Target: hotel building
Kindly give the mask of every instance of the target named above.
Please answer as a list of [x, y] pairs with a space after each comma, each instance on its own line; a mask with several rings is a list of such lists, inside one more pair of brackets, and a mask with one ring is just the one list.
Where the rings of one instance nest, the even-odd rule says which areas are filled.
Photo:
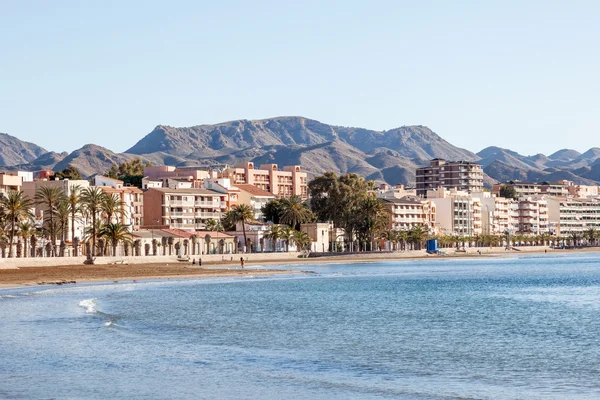
[[427, 167], [417, 168], [416, 173], [417, 195], [426, 198], [428, 190], [435, 190], [440, 187], [448, 188], [449, 189], [454, 188], [461, 191], [476, 192], [482, 191], [483, 187], [483, 172], [481, 164], [464, 161], [456, 161], [452, 162], [441, 159], [433, 159]]

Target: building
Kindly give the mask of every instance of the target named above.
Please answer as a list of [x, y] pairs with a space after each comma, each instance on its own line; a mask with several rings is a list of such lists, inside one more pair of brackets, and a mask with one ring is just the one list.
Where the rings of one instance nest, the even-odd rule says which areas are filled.
[[11, 191], [20, 191], [22, 187], [23, 182], [23, 178], [17, 175], [13, 175], [9, 173], [2, 172], [0, 175], [0, 197], [4, 196]]
[[441, 187], [436, 190], [430, 190], [427, 194], [427, 198], [431, 203], [435, 205], [436, 213], [435, 225], [439, 232], [446, 235], [469, 236], [479, 235], [483, 233], [482, 225], [482, 203], [479, 197], [475, 197], [466, 191], [450, 190]]
[[257, 221], [265, 222], [262, 209], [268, 202], [276, 198], [274, 194], [261, 189], [255, 186], [247, 184], [239, 184], [235, 186], [239, 191], [239, 204], [248, 204], [254, 212], [254, 216]]
[[[162, 187], [169, 188], [202, 188], [204, 180], [210, 178], [216, 178], [216, 172], [207, 167], [192, 166], [192, 167], [157, 166], [146, 166], [144, 169], [143, 188], [156, 187], [156, 182], [162, 182]], [[184, 181], [189, 183], [189, 185], [183, 185]]]
[[[23, 182], [22, 190], [25, 196], [33, 201], [38, 190], [43, 187], [53, 187], [58, 188], [63, 192], [65, 196], [70, 196], [77, 186], [78, 190], [89, 188], [89, 182], [86, 180], [80, 180], [56, 179], [54, 180], [40, 180], [29, 182]], [[34, 212], [35, 222], [38, 227], [42, 227], [44, 212], [47, 212], [44, 205], [35, 203]], [[84, 238], [86, 220], [81, 218], [75, 220], [75, 237]], [[69, 225], [66, 234], [66, 241], [71, 243], [73, 239], [72, 234], [72, 222], [69, 218]]]
[[189, 189], [150, 188], [144, 193], [144, 227], [161, 226], [165, 226], [169, 228], [176, 228], [188, 231], [205, 230], [205, 222], [211, 219], [218, 220], [221, 218], [221, 214], [225, 211], [227, 206], [226, 202], [221, 199], [222, 194], [214, 191], [199, 188]]
[[524, 197], [519, 199], [518, 205], [519, 219], [517, 232], [521, 234], [530, 235], [537, 235], [541, 233], [547, 233], [549, 230], [549, 218], [547, 201], [540, 197]]
[[416, 170], [417, 195], [426, 198], [428, 190], [435, 190], [440, 187], [449, 188], [454, 188], [461, 191], [473, 192], [471, 191], [480, 192], [483, 188], [483, 172], [481, 164], [464, 161], [448, 161], [441, 159], [432, 159], [428, 167], [421, 167]]
[[276, 164], [269, 164], [261, 165], [259, 169], [255, 169], [254, 163], [250, 162], [236, 164], [234, 168], [225, 168], [219, 175], [220, 178], [227, 178], [231, 180], [232, 185], [246, 184], [255, 186], [267, 192], [272, 192], [277, 198], [288, 198], [293, 196], [297, 196], [303, 199], [308, 199], [307, 173], [301, 171], [301, 166], [287, 166], [280, 170]]
[[217, 179], [210, 178], [205, 180], [203, 184], [204, 189], [210, 190], [221, 194], [221, 201], [224, 201], [226, 206], [224, 210], [228, 211], [239, 204], [239, 200], [240, 190], [236, 186], [232, 186], [230, 179], [221, 178]]
[[375, 191], [376, 197], [384, 199], [399, 199], [406, 196], [417, 196], [416, 188], [405, 188], [404, 185], [399, 184], [399, 185], [392, 186], [385, 184], [381, 184]]
[[600, 229], [600, 201], [593, 199], [548, 197], [547, 199], [550, 229], [550, 232], [558, 236], [574, 233], [581, 233], [592, 228], [598, 230]]
[[330, 223], [308, 223], [306, 224], [302, 224], [300, 228], [301, 231], [307, 233], [311, 240], [310, 251], [315, 252], [324, 252], [329, 251], [330, 229]]
[[554, 184], [546, 182], [537, 183], [517, 181], [510, 181], [504, 183], [494, 184], [492, 190], [493, 194], [500, 196], [501, 189], [505, 187], [513, 187], [516, 193], [517, 198], [542, 195], [555, 196], [567, 196], [569, 193], [568, 185], [564, 183], [554, 183]]
[[390, 214], [390, 221], [389, 228], [393, 230], [409, 230], [417, 226], [423, 226], [427, 231], [435, 229], [436, 217], [436, 207], [434, 203], [409, 195], [399, 199], [393, 198], [384, 200], [384, 205]]

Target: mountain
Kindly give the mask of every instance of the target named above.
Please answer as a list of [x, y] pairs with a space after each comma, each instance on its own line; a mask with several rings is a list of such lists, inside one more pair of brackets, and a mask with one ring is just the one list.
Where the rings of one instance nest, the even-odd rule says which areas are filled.
[[582, 154], [572, 149], [562, 149], [548, 156], [541, 154], [526, 156], [512, 150], [493, 146], [485, 148], [476, 154], [451, 144], [427, 127], [422, 125], [404, 126], [384, 131], [329, 125], [312, 119], [291, 116], [254, 120], [238, 120], [215, 124], [177, 128], [160, 124], [121, 155], [94, 144], [89, 144], [69, 154], [49, 152], [35, 145], [4, 134], [0, 134], [3, 151], [0, 155], [0, 166], [13, 169], [17, 168], [35, 171], [43, 169], [61, 170], [70, 165], [77, 167], [84, 177], [103, 172], [113, 165], [138, 157], [155, 165], [202, 166], [233, 164], [243, 161], [253, 161], [256, 165], [275, 163], [282, 165], [300, 165], [312, 176], [329, 170], [339, 174], [351, 172], [379, 182], [414, 185], [416, 168], [427, 165], [432, 158], [481, 162], [484, 168], [484, 185], [489, 187], [495, 182], [508, 180], [547, 181], [566, 179], [584, 184], [600, 182], [600, 148], [592, 148]]
[[0, 133], [0, 158], [0, 166], [9, 166], [27, 163], [34, 160], [48, 151], [39, 146], [32, 143], [23, 141], [13, 136], [4, 133]]
[[570, 161], [576, 158], [582, 154], [578, 152], [578, 151], [570, 149], [562, 149], [548, 156], [549, 159], [557, 161]]

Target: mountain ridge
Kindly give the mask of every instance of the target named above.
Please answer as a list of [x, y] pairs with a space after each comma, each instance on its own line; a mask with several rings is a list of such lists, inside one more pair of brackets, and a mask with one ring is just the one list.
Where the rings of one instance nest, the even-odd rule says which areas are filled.
[[395, 184], [415, 185], [415, 168], [428, 164], [431, 158], [480, 162], [484, 166], [485, 181], [488, 186], [497, 181], [520, 179], [546, 179], [563, 177], [583, 182], [597, 182], [596, 178], [600, 179], [600, 148], [594, 147], [583, 153], [570, 149], [562, 149], [548, 156], [541, 154], [524, 156], [513, 150], [490, 146], [476, 153], [453, 145], [425, 125], [408, 125], [382, 131], [328, 124], [300, 116], [282, 116], [255, 120], [244, 119], [185, 127], [158, 125], [122, 154], [94, 144], [87, 144], [69, 154], [49, 152], [38, 146], [5, 134], [11, 138], [11, 158], [0, 159], [0, 166], [32, 170], [49, 169], [59, 170], [73, 164], [85, 176], [102, 173], [113, 165], [138, 157], [157, 165], [199, 165], [232, 164], [242, 161], [252, 161], [256, 164], [275, 163], [282, 165], [300, 165], [312, 176], [329, 170], [339, 173], [353, 172], [370, 179]]

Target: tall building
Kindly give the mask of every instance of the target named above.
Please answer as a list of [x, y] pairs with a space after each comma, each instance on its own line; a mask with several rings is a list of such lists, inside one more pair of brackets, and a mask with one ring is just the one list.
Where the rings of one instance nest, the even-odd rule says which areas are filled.
[[550, 231], [558, 236], [574, 233], [581, 233], [592, 228], [600, 231], [600, 201], [592, 199], [564, 198], [549, 197], [546, 199], [548, 206], [548, 211], [550, 223]]
[[436, 215], [435, 226], [442, 234], [464, 236], [473, 236], [482, 234], [482, 203], [479, 197], [475, 197], [465, 191], [449, 190], [441, 187], [434, 191], [432, 190], [427, 193], [427, 200], [435, 205]]
[[436, 220], [436, 207], [432, 202], [408, 195], [401, 198], [392, 198], [384, 200], [384, 205], [390, 214], [390, 221], [389, 228], [393, 230], [409, 230], [417, 226], [423, 226], [426, 230], [430, 230], [434, 229]]
[[276, 164], [269, 164], [261, 165], [259, 169], [255, 169], [254, 163], [250, 162], [236, 164], [234, 168], [225, 168], [219, 175], [220, 178], [230, 178], [232, 185], [248, 184], [253, 185], [265, 191], [273, 193], [277, 198], [288, 198], [293, 196], [297, 196], [303, 199], [308, 199], [307, 173], [301, 171], [301, 166], [285, 166], [281, 171]]
[[158, 227], [175, 228], [190, 231], [202, 230], [206, 228], [205, 224], [209, 219], [219, 220], [227, 205], [226, 201], [221, 198], [222, 194], [214, 191], [203, 189], [185, 189], [151, 188], [144, 193], [144, 227], [151, 229]]
[[482, 191], [483, 187], [483, 172], [481, 164], [464, 161], [448, 161], [441, 159], [433, 159], [427, 167], [418, 168], [416, 171], [417, 195], [426, 198], [428, 190], [435, 190], [440, 187], [449, 188], [454, 188], [461, 191], [475, 192]]

